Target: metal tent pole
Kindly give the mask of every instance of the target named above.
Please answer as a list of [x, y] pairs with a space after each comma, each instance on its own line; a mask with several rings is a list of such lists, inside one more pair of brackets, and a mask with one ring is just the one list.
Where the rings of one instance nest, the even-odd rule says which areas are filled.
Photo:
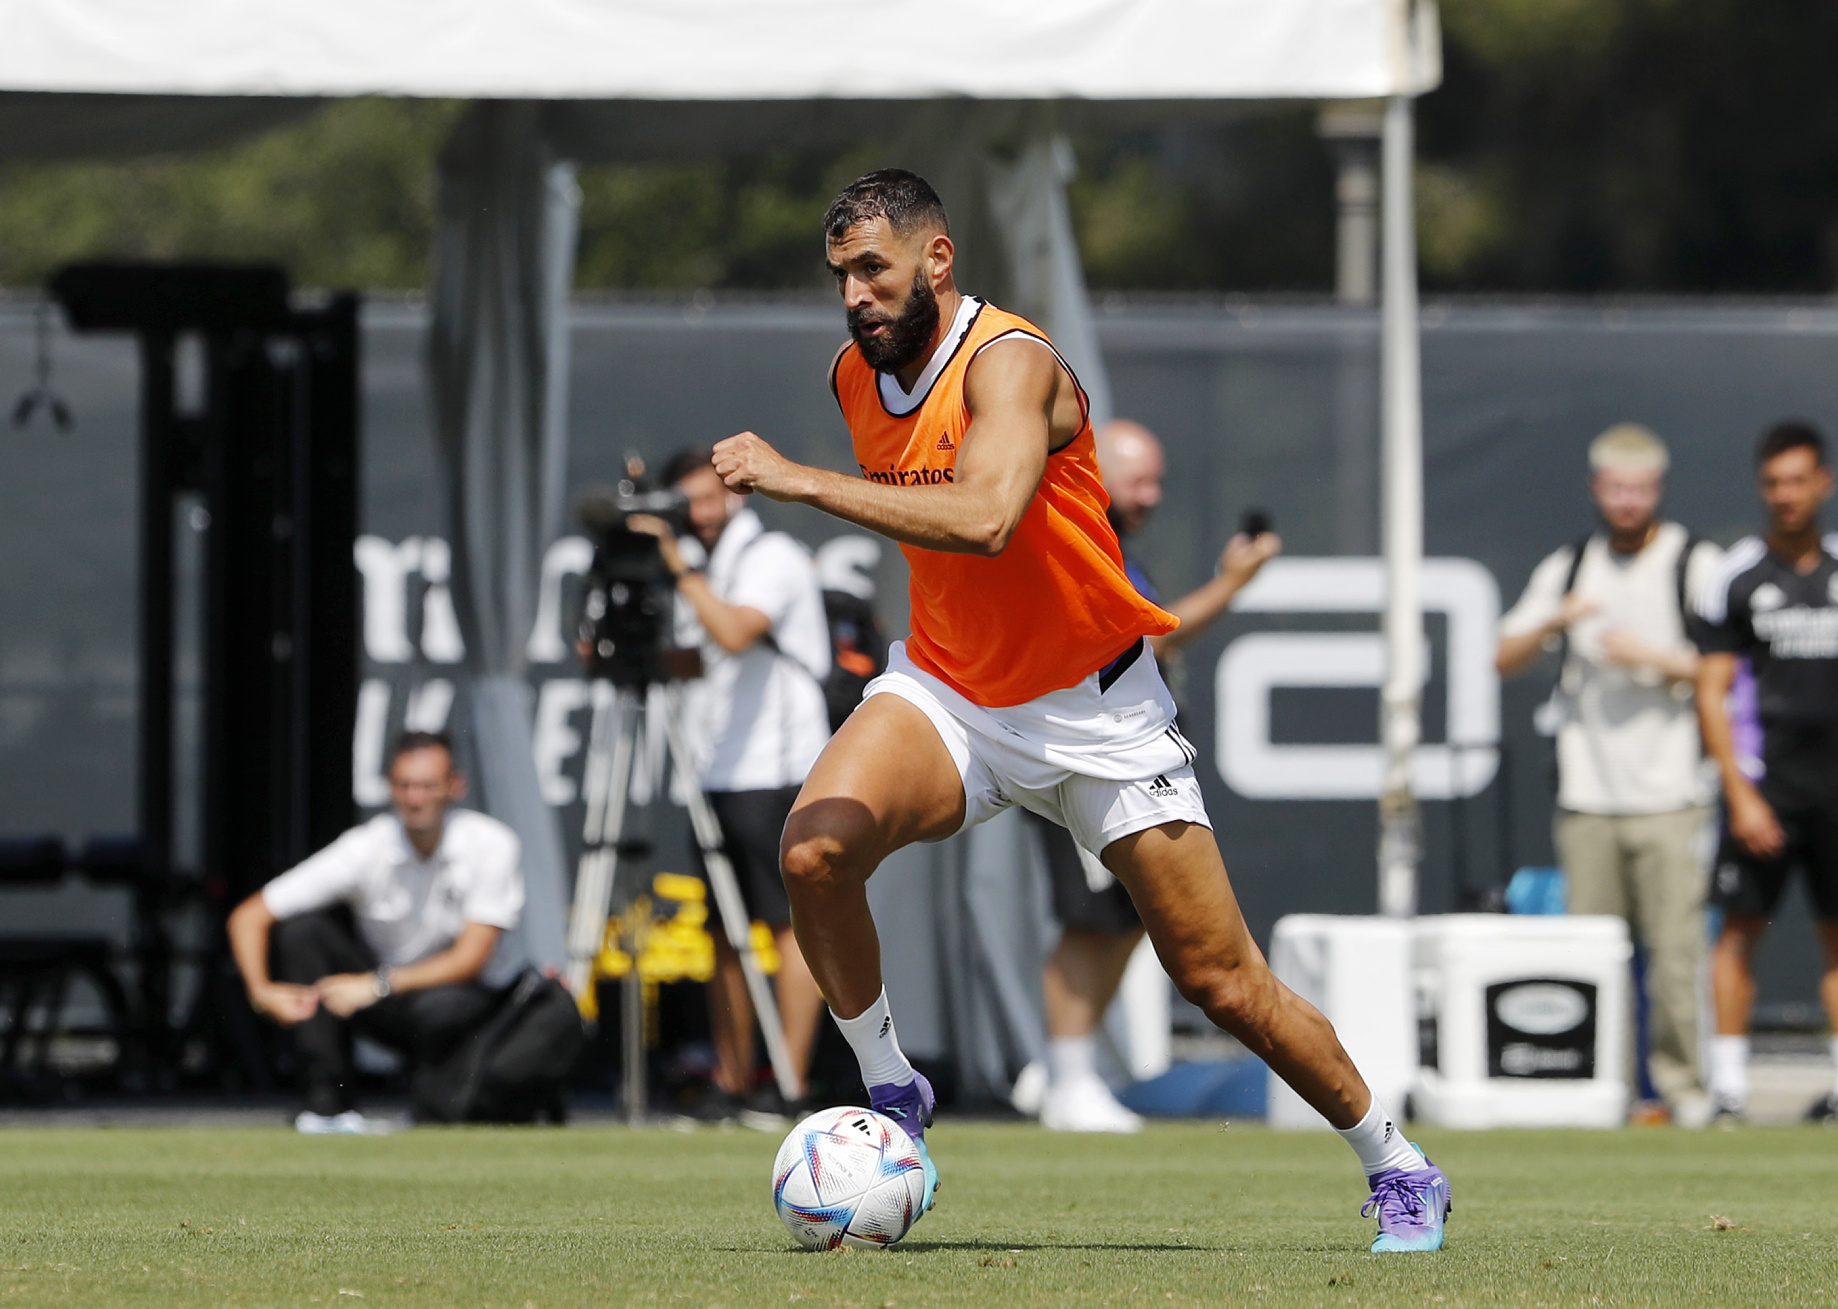
[[1382, 135], [1382, 532], [1387, 586], [1383, 628], [1387, 654], [1386, 677], [1381, 696], [1381, 737], [1385, 762], [1378, 848], [1380, 913], [1391, 917], [1412, 917], [1417, 911], [1417, 878], [1421, 844], [1419, 812], [1411, 784], [1411, 759], [1420, 738], [1420, 696], [1424, 669], [1421, 582], [1423, 547], [1422, 421], [1414, 212], [1412, 200], [1413, 100], [1397, 94], [1387, 100]]

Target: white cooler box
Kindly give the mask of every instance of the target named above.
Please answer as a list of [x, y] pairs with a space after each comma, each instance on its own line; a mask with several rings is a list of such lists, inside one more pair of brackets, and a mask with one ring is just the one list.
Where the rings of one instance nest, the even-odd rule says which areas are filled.
[[1417, 918], [1413, 953], [1419, 1066], [1413, 1092], [1415, 1115], [1443, 1127], [1464, 1128], [1565, 1126], [1616, 1127], [1625, 1121], [1628, 1095], [1622, 1067], [1627, 1038], [1630, 945], [1624, 920], [1610, 916], [1536, 916], [1461, 914]]
[[[1374, 1092], [1393, 1114], [1401, 1114], [1416, 1071], [1416, 1009], [1412, 987], [1412, 922], [1405, 920], [1368, 916], [1289, 915], [1276, 922], [1271, 938], [1270, 965], [1278, 978], [1322, 1011], [1336, 1027], [1342, 1042]], [[1327, 1128], [1330, 1124], [1274, 1074], [1269, 1079], [1268, 1120], [1276, 1128]]]

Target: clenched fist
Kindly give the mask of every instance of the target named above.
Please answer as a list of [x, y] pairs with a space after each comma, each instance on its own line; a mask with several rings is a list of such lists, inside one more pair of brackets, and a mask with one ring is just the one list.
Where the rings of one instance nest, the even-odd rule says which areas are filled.
[[761, 437], [749, 430], [717, 443], [712, 451], [715, 470], [729, 490], [743, 495], [757, 491], [773, 499], [792, 499], [796, 492], [796, 476], [801, 466], [786, 459]]

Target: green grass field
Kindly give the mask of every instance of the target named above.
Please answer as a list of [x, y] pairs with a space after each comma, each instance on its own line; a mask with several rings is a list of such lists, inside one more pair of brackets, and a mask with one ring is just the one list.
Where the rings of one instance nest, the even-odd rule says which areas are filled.
[[1235, 1125], [1156, 1126], [1140, 1138], [1064, 1138], [1029, 1126], [941, 1122], [932, 1139], [945, 1178], [939, 1208], [890, 1252], [811, 1254], [795, 1249], [773, 1216], [766, 1191], [776, 1139], [747, 1131], [421, 1130], [386, 1139], [301, 1138], [283, 1130], [16, 1130], [0, 1132], [0, 1305], [438, 1305], [485, 1306], [642, 1305], [1493, 1304], [1524, 1305], [1828, 1304], [1838, 1299], [1838, 1132], [1793, 1128], [1714, 1132], [1423, 1134], [1424, 1143], [1452, 1175], [1456, 1205], [1448, 1249], [1433, 1256], [1371, 1256], [1354, 1162], [1336, 1139]]

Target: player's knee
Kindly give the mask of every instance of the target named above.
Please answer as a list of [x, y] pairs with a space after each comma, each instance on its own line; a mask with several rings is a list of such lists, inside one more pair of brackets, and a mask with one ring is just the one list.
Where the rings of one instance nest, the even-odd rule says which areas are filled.
[[1723, 929], [1714, 948], [1745, 962], [1749, 961], [1767, 929], [1768, 923], [1766, 918], [1749, 915], [1732, 915], [1727, 918]]
[[788, 890], [795, 894], [800, 890], [820, 886], [833, 878], [834, 852], [830, 847], [831, 843], [818, 836], [794, 837], [789, 825], [779, 851], [781, 872]]
[[795, 896], [802, 892], [820, 892], [856, 879], [846, 834], [835, 830], [833, 825], [807, 810], [798, 810], [790, 816], [782, 838], [780, 853], [781, 871], [788, 891]]
[[1261, 1030], [1269, 1011], [1272, 997], [1267, 969], [1244, 965], [1204, 964], [1182, 969], [1182, 976], [1176, 978], [1177, 988], [1184, 997], [1201, 1009], [1215, 1025], [1236, 1036], [1246, 1032]]

